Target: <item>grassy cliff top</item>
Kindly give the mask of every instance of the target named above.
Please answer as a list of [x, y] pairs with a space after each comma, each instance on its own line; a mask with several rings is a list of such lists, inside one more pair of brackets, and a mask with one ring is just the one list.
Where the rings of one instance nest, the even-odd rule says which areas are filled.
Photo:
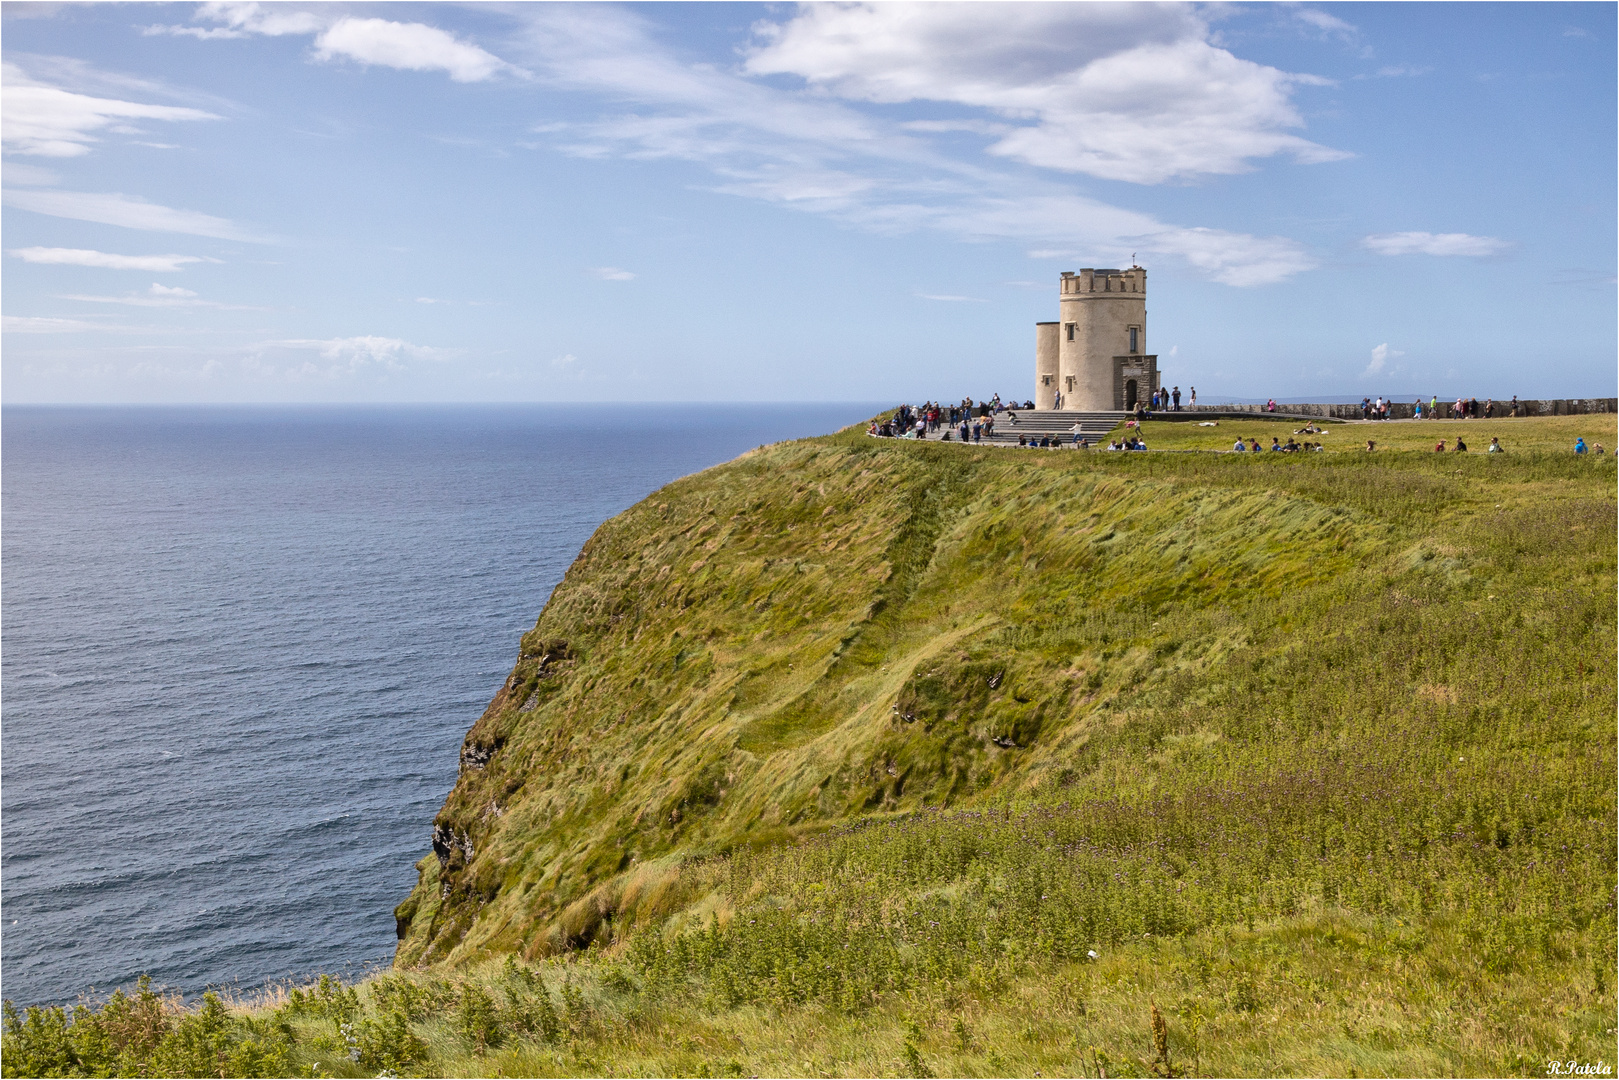
[[[682, 862], [794, 841], [848, 821], [1060, 793], [1149, 801], [1180, 785], [1192, 759], [1224, 784], [1271, 769], [1320, 767], [1322, 753], [1451, 771], [1457, 764], [1395, 715], [1478, 711], [1568, 674], [1543, 665], [1541, 648], [1584, 657], [1589, 680], [1612, 649], [1613, 457], [1573, 457], [1573, 434], [1614, 444], [1613, 416], [1334, 426], [1353, 452], [1298, 455], [1043, 453], [869, 439], [857, 430], [764, 448], [668, 486], [601, 527], [549, 601], [507, 683], [466, 738], [461, 778], [437, 820], [437, 856], [423, 860], [421, 885], [401, 909], [400, 965], [456, 963], [511, 952], [534, 959], [664, 917], [692, 898], [671, 885]], [[1149, 445], [1195, 447], [1280, 427], [1264, 419], [1204, 427], [1148, 423]], [[1310, 738], [1260, 735], [1301, 708], [1321, 717]], [[1474, 454], [1432, 454], [1429, 430], [1472, 435]], [[1498, 430], [1512, 451], [1490, 458], [1476, 451]], [[1360, 451], [1366, 436], [1424, 452]], [[1510, 666], [1504, 649], [1524, 668], [1492, 691]]]
[[[1325, 454], [1085, 453], [872, 440], [857, 430], [767, 447], [667, 486], [598, 529], [523, 640], [512, 673], [470, 732], [417, 886], [397, 911], [401, 934], [394, 972], [352, 988], [330, 983], [211, 1013], [128, 999], [72, 1021], [41, 1012], [7, 1021], [6, 1075], [209, 1072], [497, 1075], [1543, 1075], [1546, 1060], [1610, 1060], [1614, 1049], [1616, 520], [1614, 457], [1572, 456], [1572, 439], [1618, 444], [1613, 416], [1330, 426]], [[1268, 440], [1285, 422], [1148, 423], [1151, 447], [1224, 450], [1239, 433]], [[1473, 453], [1432, 453], [1461, 429]], [[1509, 453], [1479, 453], [1495, 433]]]

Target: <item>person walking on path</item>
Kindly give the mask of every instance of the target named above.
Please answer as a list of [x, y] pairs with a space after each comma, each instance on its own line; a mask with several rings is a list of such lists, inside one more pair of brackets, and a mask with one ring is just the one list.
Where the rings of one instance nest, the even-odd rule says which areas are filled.
[[1197, 393], [1194, 385], [1190, 389], [1190, 394], [1189, 407], [1195, 409], [1197, 405]]

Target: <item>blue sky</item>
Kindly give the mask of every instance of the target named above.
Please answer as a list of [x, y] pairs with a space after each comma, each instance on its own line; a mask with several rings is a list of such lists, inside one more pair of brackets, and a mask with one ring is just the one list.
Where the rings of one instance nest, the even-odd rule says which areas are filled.
[[3, 398], [9, 402], [910, 400], [1032, 394], [1033, 322], [1055, 318], [1059, 272], [1138, 261], [1149, 269], [1148, 342], [1170, 382], [1199, 388], [1200, 399], [1348, 395], [1606, 396], [1616, 394], [1615, 4], [1035, 5], [37, 5], [5, 4]]

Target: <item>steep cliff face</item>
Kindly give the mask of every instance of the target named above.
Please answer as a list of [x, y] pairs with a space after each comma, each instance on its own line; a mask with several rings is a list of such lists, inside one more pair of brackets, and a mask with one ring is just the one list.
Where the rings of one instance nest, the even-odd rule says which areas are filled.
[[[944, 805], [1053, 782], [1086, 766], [1086, 743], [1099, 727], [1120, 723], [1138, 687], [1199, 670], [1244, 643], [1243, 605], [1324, 582], [1364, 560], [1390, 557], [1394, 529], [1369, 509], [1340, 506], [1325, 468], [1299, 468], [1268, 490], [1252, 478], [1269, 463], [1122, 460], [1127, 456], [1023, 452], [889, 442], [848, 433], [765, 448], [668, 486], [598, 529], [522, 642], [515, 668], [464, 741], [459, 780], [436, 819], [417, 887], [399, 909], [399, 965], [454, 963], [501, 951], [533, 957], [613, 935], [629, 917], [662, 914], [694, 898], [679, 895], [672, 863], [747, 846], [779, 843], [852, 817]], [[1156, 612], [1176, 609], [1175, 634], [1156, 635]]]

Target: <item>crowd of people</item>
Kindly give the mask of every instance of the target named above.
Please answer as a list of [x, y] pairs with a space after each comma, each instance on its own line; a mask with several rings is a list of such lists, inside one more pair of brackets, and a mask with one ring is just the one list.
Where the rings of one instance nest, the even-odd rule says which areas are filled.
[[[992, 437], [998, 418], [1016, 426], [1018, 411], [1034, 409], [1033, 401], [1004, 402], [997, 393], [987, 400], [975, 402], [970, 396], [951, 406], [930, 401], [920, 406], [901, 404], [890, 418], [872, 421], [867, 433], [873, 436], [918, 439], [934, 436], [945, 442], [980, 443]], [[1516, 417], [1526, 414], [1516, 395], [1500, 407], [1492, 399], [1460, 398], [1442, 405], [1435, 395], [1426, 404], [1419, 399], [1412, 406], [1414, 419], [1492, 419], [1499, 408], [1505, 416]], [[1140, 425], [1156, 410], [1181, 411], [1180, 388], [1155, 391], [1149, 402], [1140, 402], [1127, 426], [1137, 432], [1109, 442], [1104, 450], [1147, 450], [1146, 443], [1140, 437]], [[1389, 420], [1392, 398], [1362, 398], [1360, 408], [1363, 420]], [[1285, 443], [1273, 435], [1268, 451], [1288, 453], [1323, 451], [1323, 443], [1307, 440], [1301, 443], [1290, 436]], [[1018, 448], [1057, 448], [1066, 444], [1063, 435], [1049, 434], [1018, 436]], [[1452, 439], [1439, 439], [1434, 452], [1468, 452], [1466, 441], [1459, 433]], [[1258, 439], [1237, 437], [1231, 449], [1237, 453], [1266, 452]], [[1603, 455], [1607, 452], [1600, 443], [1591, 448], [1579, 437], [1573, 453]], [[1072, 429], [1072, 445], [1082, 450], [1091, 447], [1079, 424]], [[1311, 421], [1292, 434], [1323, 434], [1325, 430]], [[1492, 438], [1485, 452], [1493, 454], [1505, 453], [1498, 438]], [[1368, 438], [1364, 450], [1376, 451], [1377, 441]], [[1264, 409], [1276, 413], [1277, 402], [1270, 398]], [[1189, 406], [1196, 407], [1196, 387], [1190, 393]]]
[[1035, 408], [1032, 401], [1006, 403], [996, 394], [986, 401], [976, 402], [969, 397], [956, 404], [948, 405], [930, 401], [920, 406], [901, 404], [891, 418], [872, 423], [868, 433], [875, 436], [923, 439], [937, 434], [943, 441], [980, 442], [991, 435], [998, 417], [1006, 417], [1012, 425], [1017, 423], [1016, 411]]
[[[1321, 451], [1325, 449], [1323, 443], [1308, 441], [1300, 443], [1290, 436], [1284, 445], [1277, 436], [1273, 436], [1268, 451], [1281, 452], [1298, 452]], [[1238, 437], [1232, 448], [1233, 452], [1241, 453], [1248, 452], [1264, 452], [1258, 439], [1253, 437], [1245, 443], [1244, 438]], [[1318, 432], [1321, 429], [1314, 429], [1312, 424], [1309, 428]]]
[[[1507, 403], [1497, 404], [1490, 397], [1481, 402], [1475, 397], [1459, 397], [1453, 402], [1441, 403], [1434, 394], [1426, 403], [1419, 398], [1413, 402], [1411, 416], [1415, 419], [1493, 419], [1499, 410], [1505, 416], [1518, 417], [1526, 414], [1516, 395]], [[1364, 396], [1359, 406], [1363, 420], [1389, 420], [1393, 401], [1380, 395], [1375, 400]]]
[[[1149, 408], [1153, 411], [1170, 411], [1179, 412], [1182, 408], [1181, 400], [1183, 396], [1178, 385], [1167, 389], [1163, 388], [1155, 389], [1151, 396]], [[1188, 403], [1188, 407], [1195, 408], [1197, 403], [1196, 387], [1191, 387]]]

